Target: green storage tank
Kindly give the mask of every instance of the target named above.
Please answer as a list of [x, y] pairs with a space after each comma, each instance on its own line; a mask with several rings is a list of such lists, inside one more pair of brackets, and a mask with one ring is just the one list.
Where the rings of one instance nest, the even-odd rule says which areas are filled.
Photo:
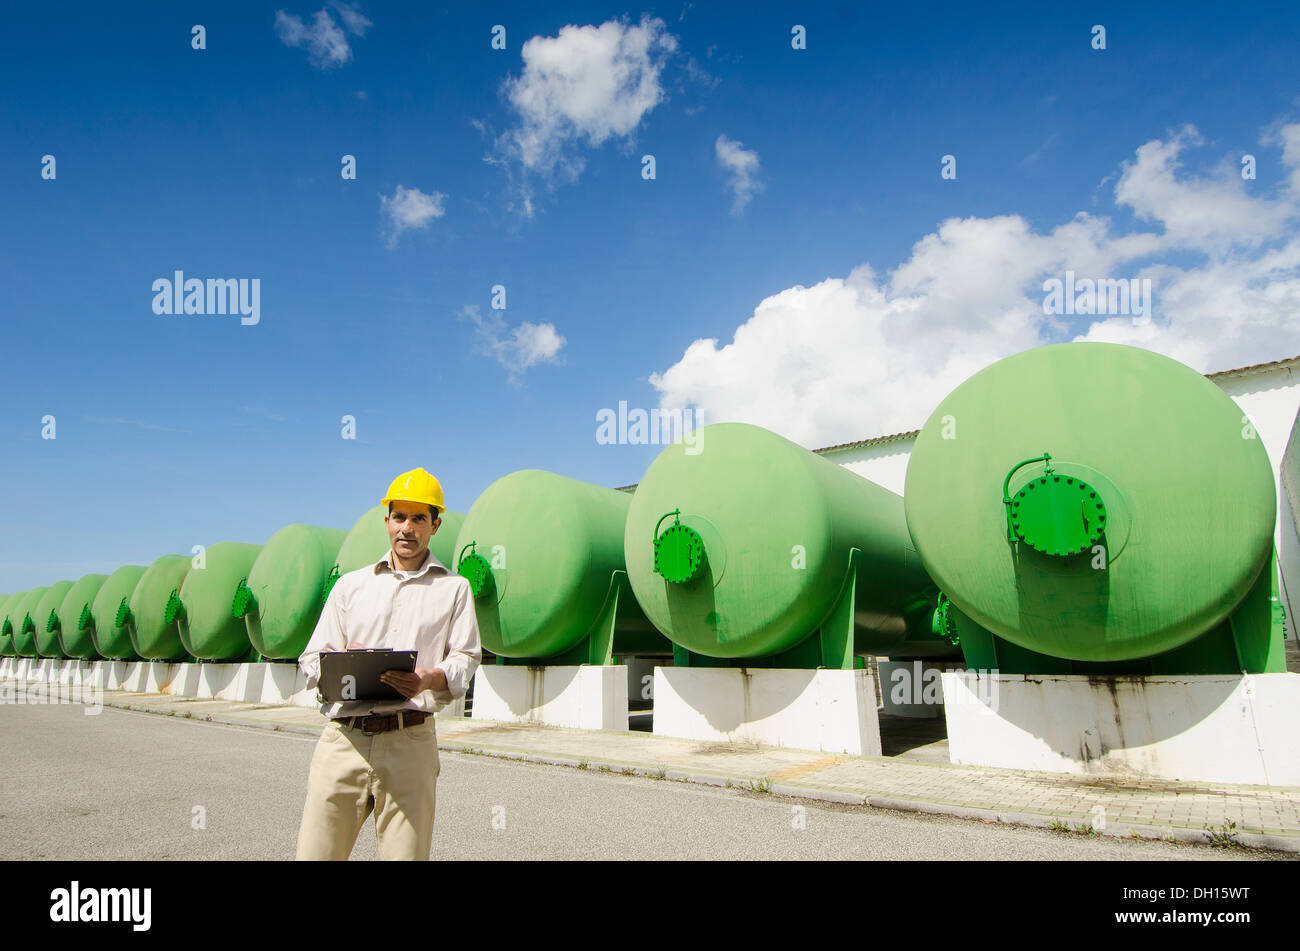
[[456, 557], [458, 553], [456, 546], [460, 531], [467, 516], [466, 513], [448, 511], [443, 513], [441, 517], [441, 524], [437, 533], [431, 538], [429, 547], [434, 556], [446, 567], [455, 572]]
[[321, 611], [332, 566], [336, 563], [339, 550], [348, 533], [344, 530], [293, 523], [277, 531], [262, 549], [245, 579], [238, 584], [234, 597], [233, 616], [244, 619], [252, 646], [265, 657], [276, 660], [296, 660], [310, 639]]
[[37, 657], [35, 638], [36, 629], [33, 615], [40, 600], [49, 589], [48, 585], [30, 590], [12, 610], [13, 642], [17, 656]]
[[140, 580], [148, 570], [146, 566], [126, 565], [115, 570], [105, 581], [91, 604], [91, 621], [90, 632], [98, 653], [103, 657], [114, 660], [135, 660], [139, 657], [132, 642], [127, 622], [130, 612], [129, 606], [130, 600]]
[[1133, 347], [1099, 343], [1072, 343], [1039, 348], [1004, 359], [973, 376], [945, 398], [921, 430], [910, 459], [904, 488], [908, 525], [924, 565], [948, 598], [968, 666], [1011, 673], [1089, 673], [1178, 674], [1282, 671], [1282, 643], [1274, 564], [1275, 488], [1267, 453], [1240, 407], [1201, 374], [1167, 357]]
[[260, 545], [222, 541], [204, 549], [202, 567], [192, 567], [177, 593], [168, 599], [164, 621], [176, 622], [181, 643], [186, 651], [200, 661], [253, 661], [255, 657], [245, 623], [232, 614], [233, 597], [240, 581], [247, 577], [261, 549]]
[[483, 648], [498, 656], [498, 663], [544, 660], [548, 665], [611, 664], [614, 654], [667, 653], [671, 646], [651, 626], [629, 590], [623, 556], [623, 527], [631, 497], [625, 493], [539, 470], [522, 470], [498, 479], [474, 502], [459, 531], [457, 571], [470, 580]]
[[129, 601], [129, 609], [123, 617], [120, 612], [114, 621], [126, 624], [135, 652], [143, 659], [153, 661], [179, 661], [187, 658], [188, 653], [180, 638], [175, 618], [167, 619], [170, 597], [179, 590], [192, 566], [192, 557], [183, 555], [164, 555], [155, 560], [137, 583]]
[[7, 596], [0, 604], [0, 655], [7, 656], [15, 656], [16, 652], [14, 647], [13, 638], [15, 623], [10, 616], [11, 612], [23, 598], [26, 592], [20, 592]]
[[[326, 594], [341, 575], [378, 562], [389, 551], [390, 543], [385, 518], [387, 511], [385, 506], [379, 505], [371, 508], [359, 518], [348, 533], [337, 555], [337, 561], [327, 582]], [[463, 513], [448, 511], [442, 514], [439, 528], [430, 541], [429, 548], [435, 558], [450, 570], [454, 570], [457, 535], [466, 517]]]
[[63, 654], [58, 634], [59, 627], [58, 610], [67, 594], [74, 586], [74, 581], [62, 581], [50, 586], [31, 612], [34, 629], [35, 648], [38, 655], [51, 658], [62, 658]]
[[63, 655], [71, 658], [90, 659], [98, 656], [92, 635], [93, 623], [90, 607], [108, 576], [101, 574], [87, 574], [77, 581], [67, 593], [57, 611], [57, 637]]
[[910, 545], [900, 496], [761, 427], [725, 422], [697, 429], [691, 446], [680, 440], [661, 451], [637, 487], [626, 521], [625, 552], [631, 582], [637, 598], [654, 624], [678, 646], [677, 664], [850, 668], [857, 653], [926, 658], [956, 654], [954, 646], [934, 633], [936, 592]]

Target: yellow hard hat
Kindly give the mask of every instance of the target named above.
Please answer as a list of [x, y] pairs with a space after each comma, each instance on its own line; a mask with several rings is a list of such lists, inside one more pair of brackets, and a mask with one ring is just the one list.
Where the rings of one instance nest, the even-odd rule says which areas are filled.
[[423, 503], [436, 506], [438, 516], [446, 509], [442, 487], [438, 480], [421, 467], [398, 476], [391, 484], [381, 503], [386, 509], [392, 501], [403, 501]]

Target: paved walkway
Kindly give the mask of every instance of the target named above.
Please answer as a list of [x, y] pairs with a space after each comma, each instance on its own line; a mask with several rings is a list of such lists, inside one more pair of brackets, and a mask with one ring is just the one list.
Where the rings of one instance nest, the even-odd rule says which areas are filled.
[[[744, 744], [709, 744], [636, 732], [591, 731], [440, 716], [436, 723], [443, 750], [723, 786], [735, 786], [780, 795], [1044, 827], [1083, 832], [1094, 826], [1102, 834], [1205, 843], [1214, 835], [1245, 846], [1300, 852], [1300, 787], [1272, 787], [1068, 775], [953, 765], [938, 759], [932, 749], [901, 756], [855, 757]], [[317, 734], [325, 721], [318, 712], [306, 708], [103, 691], [105, 706], [249, 727]]]

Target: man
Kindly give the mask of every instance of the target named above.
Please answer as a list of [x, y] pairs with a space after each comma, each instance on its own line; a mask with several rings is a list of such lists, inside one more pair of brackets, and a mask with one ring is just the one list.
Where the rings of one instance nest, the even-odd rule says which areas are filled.
[[330, 718], [314, 751], [297, 849], [297, 859], [348, 859], [362, 825], [374, 810], [380, 856], [384, 859], [429, 860], [439, 765], [433, 713], [465, 694], [482, 656], [470, 582], [445, 568], [428, 550], [429, 541], [439, 528], [445, 505], [440, 482], [422, 468], [398, 476], [383, 501], [391, 549], [378, 563], [342, 575], [330, 591], [315, 631], [299, 661], [309, 688], [318, 684], [320, 651], [378, 647], [418, 651], [414, 672], [389, 671], [380, 676], [407, 700], [322, 702], [321, 713]]

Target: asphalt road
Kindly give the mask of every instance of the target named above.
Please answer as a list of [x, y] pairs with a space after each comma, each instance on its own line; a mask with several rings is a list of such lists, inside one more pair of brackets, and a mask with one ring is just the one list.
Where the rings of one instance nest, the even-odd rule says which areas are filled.
[[[1237, 850], [1071, 835], [962, 820], [782, 798], [756, 793], [501, 760], [477, 755], [443, 752], [433, 850], [434, 858], [469, 859], [1141, 859], [1261, 859], [1274, 855]], [[0, 706], [0, 859], [260, 860], [293, 858], [314, 737], [219, 725], [104, 708], [99, 716], [86, 716], [80, 706]], [[373, 821], [361, 832], [353, 858], [377, 859]]]

